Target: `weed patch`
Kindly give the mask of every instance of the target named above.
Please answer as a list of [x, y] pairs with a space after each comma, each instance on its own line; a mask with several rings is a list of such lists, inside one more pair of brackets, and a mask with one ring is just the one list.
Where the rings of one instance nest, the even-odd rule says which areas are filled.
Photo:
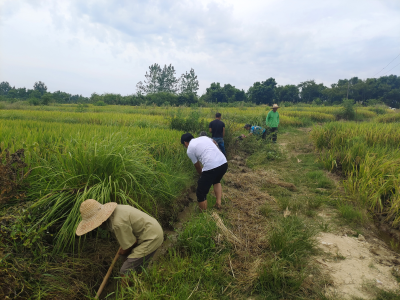
[[339, 203], [337, 207], [338, 210], [341, 217], [350, 223], [354, 223], [361, 224], [364, 220], [362, 212], [356, 209], [351, 205], [346, 203]]

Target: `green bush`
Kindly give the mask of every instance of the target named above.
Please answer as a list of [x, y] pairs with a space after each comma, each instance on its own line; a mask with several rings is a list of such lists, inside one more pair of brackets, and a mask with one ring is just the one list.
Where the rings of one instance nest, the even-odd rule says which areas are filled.
[[103, 101], [99, 100], [101, 101], [98, 101], [92, 104], [95, 106], [107, 106], [107, 104]]
[[343, 106], [343, 107], [339, 115], [340, 117], [346, 120], [354, 120], [356, 116], [354, 108], [354, 100], [350, 99], [344, 99], [342, 104]]
[[192, 132], [193, 135], [196, 136], [202, 131], [208, 131], [208, 123], [203, 119], [199, 117], [201, 117], [201, 113], [197, 110], [193, 110], [189, 115], [187, 118], [183, 117], [179, 110], [178, 114], [173, 116], [169, 121], [170, 129], [172, 129], [187, 132]]
[[29, 98], [28, 101], [30, 105], [37, 106], [41, 104], [41, 103], [40, 99], [36, 98]]

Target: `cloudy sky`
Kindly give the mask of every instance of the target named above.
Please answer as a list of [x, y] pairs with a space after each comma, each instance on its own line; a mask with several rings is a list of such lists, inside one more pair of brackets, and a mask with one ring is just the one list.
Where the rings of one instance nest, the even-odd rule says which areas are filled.
[[[363, 79], [384, 75], [393, 67], [400, 63], [400, 56], [382, 71], [377, 73], [400, 53], [400, 0], [245, 0], [216, 1], [208, 0], [185, 1], [175, 0], [149, 1], [139, 0], [0, 0], [0, 81], [8, 81], [12, 86], [32, 88], [35, 81], [44, 81], [51, 92], [58, 90], [89, 96], [92, 92], [129, 94], [136, 93], [136, 83], [141, 80], [151, 64], [172, 64], [179, 75], [194, 68], [200, 82], [200, 95], [212, 82], [229, 83], [245, 91], [256, 81], [263, 81], [270, 77], [275, 78], [279, 85], [295, 84], [312, 79], [329, 86], [340, 78], [358, 77]], [[400, 65], [387, 73], [400, 75]]]

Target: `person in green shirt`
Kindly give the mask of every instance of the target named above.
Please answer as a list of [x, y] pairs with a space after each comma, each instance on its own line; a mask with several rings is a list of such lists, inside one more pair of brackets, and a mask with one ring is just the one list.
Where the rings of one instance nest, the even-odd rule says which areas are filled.
[[277, 138], [277, 134], [279, 122], [279, 114], [276, 110], [280, 107], [276, 104], [273, 104], [272, 110], [268, 113], [266, 120], [266, 124], [268, 128], [269, 134], [272, 138], [272, 142], [275, 143], [276, 143]]

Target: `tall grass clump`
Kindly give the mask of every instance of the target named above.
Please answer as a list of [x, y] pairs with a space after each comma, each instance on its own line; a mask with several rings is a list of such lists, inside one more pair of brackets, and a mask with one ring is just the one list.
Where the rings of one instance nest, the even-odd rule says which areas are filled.
[[307, 275], [307, 258], [314, 253], [316, 243], [314, 236], [316, 232], [299, 217], [294, 216], [281, 219], [278, 225], [271, 233], [269, 240], [270, 250], [276, 254], [268, 260], [264, 266], [254, 287], [255, 292], [269, 299], [286, 299], [291, 298], [294, 294], [298, 295], [301, 287]]
[[60, 250], [72, 246], [75, 239], [75, 230], [80, 220], [79, 206], [85, 199], [95, 199], [101, 203], [114, 202], [121, 204], [127, 204], [138, 207], [157, 217], [159, 206], [167, 206], [173, 195], [167, 177], [169, 176], [165, 167], [161, 162], [157, 161], [146, 151], [142, 145], [133, 145], [129, 137], [118, 134], [113, 134], [100, 140], [96, 135], [89, 140], [72, 140], [73, 147], [66, 153], [51, 153], [46, 159], [37, 158], [40, 166], [33, 170], [30, 180], [31, 188], [28, 195], [29, 199], [36, 199], [35, 203], [30, 207], [31, 214], [36, 217], [37, 223], [32, 229], [37, 226], [50, 225], [59, 228], [56, 237], [56, 248]]

